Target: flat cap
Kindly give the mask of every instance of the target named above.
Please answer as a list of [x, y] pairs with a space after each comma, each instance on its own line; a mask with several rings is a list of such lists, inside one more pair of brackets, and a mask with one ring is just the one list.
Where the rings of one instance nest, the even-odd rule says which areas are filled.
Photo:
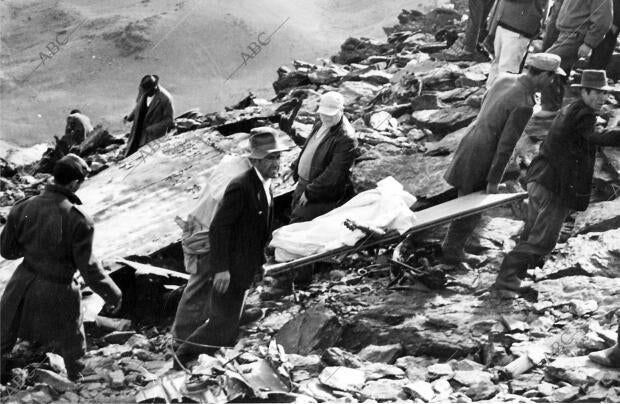
[[72, 153], [69, 153], [56, 162], [54, 168], [53, 173], [55, 178], [62, 178], [69, 182], [69, 181], [78, 180], [83, 181], [90, 170], [86, 162], [80, 157]]
[[560, 67], [561, 61], [561, 57], [557, 55], [549, 53], [537, 53], [535, 54], [529, 54], [525, 62], [525, 66], [529, 66], [545, 71], [551, 71], [557, 74], [566, 76], [566, 72]]

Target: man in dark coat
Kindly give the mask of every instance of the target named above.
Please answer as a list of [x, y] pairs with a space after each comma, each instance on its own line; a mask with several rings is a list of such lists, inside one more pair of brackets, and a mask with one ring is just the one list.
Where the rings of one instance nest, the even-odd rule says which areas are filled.
[[[194, 277], [194, 283], [200, 283], [205, 304], [204, 317], [195, 331], [185, 338], [176, 337], [180, 345], [176, 351], [178, 362], [183, 365], [200, 353], [209, 353], [221, 346], [228, 346], [234, 343], [238, 332], [238, 326], [244, 303], [246, 292], [254, 280], [255, 276], [260, 274], [265, 259], [264, 250], [270, 236], [273, 216], [273, 199], [270, 189], [271, 179], [278, 175], [280, 164], [280, 152], [289, 149], [279, 143], [275, 130], [267, 130], [254, 134], [250, 139], [251, 153], [249, 159], [253, 167], [231, 181], [226, 190], [223, 198], [209, 228], [210, 260], [207, 267], [199, 268], [200, 276]], [[190, 298], [190, 294], [196, 294], [196, 287], [188, 284], [188, 295], [184, 294], [175, 321], [175, 332], [187, 334], [187, 326], [194, 320], [186, 316], [185, 309], [196, 312]]]
[[114, 311], [121, 306], [121, 291], [105, 272], [93, 254], [92, 247], [94, 231], [93, 221], [79, 206], [82, 201], [74, 194], [84, 180], [88, 167], [81, 158], [73, 154], [69, 154], [57, 162], [54, 168], [54, 184], [47, 185], [42, 194], [16, 203], [9, 213], [8, 220], [0, 236], [0, 253], [4, 258], [13, 260], [23, 257], [23, 262], [18, 266], [8, 283], [0, 301], [0, 340], [2, 357], [10, 353], [18, 337], [37, 342], [55, 344], [63, 357], [69, 378], [76, 378], [83, 366], [80, 361], [86, 349], [82, 320], [80, 287], [74, 278], [75, 270], [79, 270], [86, 284], [106, 301]]
[[[458, 195], [462, 196], [485, 189], [487, 193], [496, 193], [516, 144], [531, 117], [535, 103], [533, 94], [549, 84], [556, 73], [564, 73], [559, 69], [560, 58], [555, 55], [541, 53], [528, 56], [526, 73], [518, 75], [507, 73], [499, 77], [485, 95], [480, 112], [475, 122], [461, 141], [444, 176], [445, 180], [458, 190]], [[444, 239], [443, 250], [445, 261], [450, 264], [459, 264], [465, 261], [471, 264], [478, 262], [477, 257], [464, 253], [464, 247], [477, 224], [479, 216], [475, 215], [452, 222]]]
[[123, 119], [127, 121], [133, 122], [125, 153], [126, 157], [136, 152], [139, 148], [148, 143], [163, 136], [174, 126], [173, 117], [173, 112], [172, 97], [159, 83], [159, 77], [156, 75], [147, 75], [142, 80], [140, 84], [136, 105], [131, 113]]
[[572, 210], [584, 211], [589, 205], [597, 146], [620, 146], [620, 126], [600, 131], [595, 128], [597, 116], [605, 102], [609, 89], [605, 72], [601, 70], [584, 70], [580, 86], [581, 98], [563, 108], [553, 122], [548, 134], [541, 146], [539, 153], [530, 165], [527, 175], [529, 201], [526, 222], [519, 243], [503, 260], [494, 287], [508, 297], [524, 293], [526, 288], [521, 288], [521, 280], [525, 277], [528, 268], [541, 264], [544, 257], [552, 251], [556, 244], [564, 221]]
[[298, 145], [303, 144], [301, 153], [291, 167], [293, 176], [297, 183], [292, 202], [291, 222], [297, 222], [308, 221], [328, 212], [347, 201], [354, 194], [350, 177], [350, 170], [356, 156], [357, 142], [355, 135], [355, 130], [344, 115], [344, 100], [341, 94], [334, 92], [328, 92], [322, 95], [318, 111], [320, 118], [314, 125], [308, 138], [304, 139], [288, 126], [287, 131], [291, 137]]

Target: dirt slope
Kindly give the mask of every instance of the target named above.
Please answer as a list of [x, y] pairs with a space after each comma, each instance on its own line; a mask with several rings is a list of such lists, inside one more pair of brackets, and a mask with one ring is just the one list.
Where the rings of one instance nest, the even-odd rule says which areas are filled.
[[[158, 0], [110, 0], [103, 2], [91, 0], [25, 1], [8, 0], [0, 3], [1, 62], [0, 81], [0, 139], [23, 146], [50, 140], [63, 132], [65, 116], [71, 109], [78, 108], [90, 116], [94, 123], [103, 123], [115, 130], [123, 130], [122, 117], [132, 108], [140, 78], [147, 73], [159, 73], [163, 85], [173, 94], [177, 114], [195, 106], [207, 111], [242, 98], [251, 89], [260, 96], [271, 97], [273, 93], [271, 86], [277, 66], [299, 59], [311, 61], [334, 54], [348, 36], [364, 36], [384, 38], [381, 27], [396, 24], [395, 17], [402, 8], [417, 8], [424, 11], [448, 2], [444, 0], [388, 0], [379, 2], [368, 0], [319, 0], [315, 1], [267, 0], [206, 1]], [[264, 42], [276, 29], [268, 44], [252, 54], [247, 45], [260, 39]], [[244, 65], [243, 51], [249, 54]]]

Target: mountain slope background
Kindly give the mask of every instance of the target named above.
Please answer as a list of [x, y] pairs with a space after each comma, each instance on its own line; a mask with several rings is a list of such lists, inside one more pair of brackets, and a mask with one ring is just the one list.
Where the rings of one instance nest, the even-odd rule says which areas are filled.
[[[54, 136], [63, 134], [66, 115], [76, 107], [91, 117], [93, 124], [102, 123], [113, 131], [128, 130], [121, 118], [130, 111], [135, 101], [139, 81], [144, 74], [159, 74], [162, 85], [174, 96], [175, 115], [197, 106], [204, 111], [218, 110], [243, 98], [251, 89], [259, 97], [271, 98], [274, 94], [271, 85], [276, 78], [276, 68], [297, 59], [313, 62], [338, 52], [340, 44], [349, 36], [364, 36], [384, 40], [383, 26], [393, 26], [401, 9], [417, 9], [424, 12], [448, 4], [448, 0], [328, 0], [305, 1], [297, 0], [108, 0], [104, 2], [94, 0], [18, 1], [5, 0], [0, 3], [1, 66], [0, 79], [0, 148], [4, 149], [12, 145], [27, 146], [42, 142], [51, 142]], [[268, 44], [251, 50], [247, 47], [253, 42], [265, 41], [273, 33]]]

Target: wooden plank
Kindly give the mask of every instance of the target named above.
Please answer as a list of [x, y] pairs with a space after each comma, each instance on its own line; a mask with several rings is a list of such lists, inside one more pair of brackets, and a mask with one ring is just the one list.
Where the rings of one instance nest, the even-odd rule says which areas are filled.
[[422, 210], [415, 212], [418, 219], [418, 223], [401, 235], [395, 232], [391, 232], [380, 238], [358, 243], [354, 247], [347, 246], [282, 263], [268, 264], [263, 265], [266, 275], [279, 275], [289, 270], [323, 260], [327, 258], [343, 254], [347, 254], [362, 249], [395, 242], [410, 234], [418, 232], [462, 218], [499, 206], [527, 198], [527, 192], [506, 194], [487, 194], [483, 192], [477, 192]]

